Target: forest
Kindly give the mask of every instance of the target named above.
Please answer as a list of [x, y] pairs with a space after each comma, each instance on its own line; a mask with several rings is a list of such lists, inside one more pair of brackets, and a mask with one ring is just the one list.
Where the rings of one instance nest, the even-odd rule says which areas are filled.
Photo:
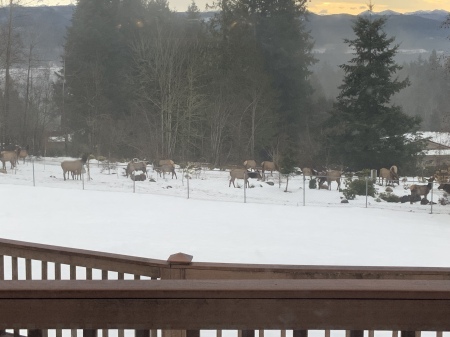
[[[403, 135], [417, 131], [450, 131], [448, 59], [435, 51], [428, 57], [399, 65], [393, 60], [398, 49], [394, 38], [383, 33], [385, 19], [359, 17], [352, 28], [357, 37], [346, 40], [350, 47], [362, 43], [362, 49], [381, 49], [365, 60], [356, 48], [355, 58], [337, 69], [318, 61], [313, 53], [314, 41], [305, 24], [308, 19], [306, 0], [281, 0], [273, 3], [259, 0], [218, 0], [212, 8], [215, 14], [205, 19], [194, 1], [181, 13], [171, 11], [166, 0], [78, 0], [61, 49], [61, 67], [56, 71], [38, 60], [39, 33], [37, 27], [19, 31], [15, 25], [14, 12], [22, 3], [11, 0], [5, 8], [7, 14], [0, 24], [0, 59], [4, 73], [0, 87], [1, 96], [0, 135], [3, 147], [9, 144], [29, 145], [35, 154], [44, 154], [46, 136], [57, 133], [66, 139], [64, 149], [45, 154], [59, 156], [79, 156], [83, 153], [119, 159], [144, 158], [151, 160], [170, 158], [178, 162], [198, 161], [217, 166], [242, 163], [246, 159], [271, 160], [288, 165], [315, 167], [350, 166], [359, 169], [373, 165], [387, 166], [416, 163], [420, 143], [413, 146]], [[362, 140], [355, 136], [356, 129], [363, 134], [370, 130], [378, 130]], [[380, 45], [367, 45], [366, 37], [377, 37]], [[363, 86], [366, 91], [350, 90]], [[363, 80], [354, 74], [366, 74]], [[377, 77], [377, 83], [366, 79]]]

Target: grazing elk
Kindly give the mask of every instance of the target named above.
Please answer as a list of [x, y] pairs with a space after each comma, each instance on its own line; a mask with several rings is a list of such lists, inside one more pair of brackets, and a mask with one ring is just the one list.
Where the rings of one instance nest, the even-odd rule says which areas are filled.
[[63, 172], [64, 180], [66, 180], [66, 171], [67, 173], [67, 181], [69, 178], [69, 172], [72, 173], [72, 178], [73, 180], [75, 175], [81, 174], [84, 165], [87, 161], [88, 155], [84, 154], [81, 159], [75, 160], [67, 160], [62, 162], [61, 165]]
[[29, 145], [28, 145], [24, 148], [19, 148], [18, 155], [18, 159], [23, 159], [23, 163], [25, 164], [25, 160], [28, 155], [29, 155], [28, 150], [29, 152]]
[[395, 184], [395, 183], [399, 184], [399, 179], [397, 166], [393, 165], [389, 170], [385, 168], [381, 168], [379, 174], [379, 180], [381, 180], [381, 185], [382, 187], [385, 179], [386, 182], [386, 186], [389, 184]]
[[1, 161], [3, 165], [3, 169], [6, 170], [6, 162], [8, 162], [9, 161], [11, 165], [11, 169], [12, 169], [17, 166], [16, 165], [18, 160], [18, 154], [20, 150], [18, 149], [16, 150], [4, 151], [0, 152], [0, 161]]
[[243, 164], [246, 170], [252, 169], [250, 170], [256, 171], [256, 161], [254, 160], [245, 160]]
[[147, 177], [147, 168], [148, 162], [146, 161], [137, 161], [133, 160], [127, 164], [126, 173], [126, 177], [129, 178], [127, 177], [131, 175], [136, 171], [142, 171]]
[[341, 179], [342, 173], [341, 171], [334, 170], [330, 170], [325, 172], [323, 176], [319, 178], [319, 184], [318, 188], [321, 189], [322, 186], [325, 181], [327, 182], [328, 190], [331, 190], [331, 183], [332, 181], [336, 181], [337, 185], [337, 190], [339, 190], [340, 186]]
[[274, 162], [267, 161], [263, 161], [261, 164], [262, 177], [263, 176], [264, 176], [266, 171], [270, 171], [271, 172], [271, 176], [273, 175], [273, 171], [277, 170], [276, 169], [276, 166]]
[[249, 183], [248, 178], [255, 178], [258, 180], [262, 180], [262, 176], [258, 170], [254, 172], [250, 172], [245, 169], [232, 169], [230, 172], [230, 176], [229, 186], [230, 188], [232, 182], [234, 187], [236, 187], [234, 181], [237, 179], [244, 179], [244, 185], [245, 183], [247, 187], [251, 187]]
[[427, 185], [417, 185], [415, 184], [410, 186], [411, 195], [410, 196], [410, 203], [412, 204], [416, 197], [420, 197], [422, 194], [426, 200], [428, 194], [432, 188], [433, 182], [435, 178], [434, 176], [427, 179], [428, 183]]
[[166, 173], [172, 173], [172, 178], [173, 180], [174, 175], [177, 180], [177, 176], [176, 174], [174, 165], [166, 164], [162, 165], [162, 166], [154, 168], [154, 169], [159, 175], [160, 176], [162, 175], [164, 179]]
[[313, 169], [305, 167], [305, 168], [302, 169], [303, 176], [306, 178], [306, 176], [309, 176], [311, 180], [314, 174], [315, 175], [316, 175], [316, 171]]
[[159, 160], [159, 164], [158, 166], [160, 167], [164, 165], [170, 165], [174, 166], [175, 164], [173, 160], [167, 159], [165, 160]]

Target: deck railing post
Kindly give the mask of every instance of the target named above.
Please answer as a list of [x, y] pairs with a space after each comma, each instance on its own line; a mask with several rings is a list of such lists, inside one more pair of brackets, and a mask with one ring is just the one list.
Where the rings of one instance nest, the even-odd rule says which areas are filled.
[[83, 329], [83, 337], [97, 337], [97, 329]]
[[293, 330], [293, 337], [308, 337], [308, 330]]
[[150, 337], [150, 330], [135, 330], [135, 337]]
[[253, 330], [242, 330], [241, 333], [242, 337], [255, 337], [255, 331]]

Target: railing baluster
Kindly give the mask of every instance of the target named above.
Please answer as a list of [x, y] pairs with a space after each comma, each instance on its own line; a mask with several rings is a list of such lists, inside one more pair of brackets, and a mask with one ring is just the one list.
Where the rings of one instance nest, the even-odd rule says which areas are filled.
[[264, 337], [265, 330], [259, 330], [259, 337]]
[[416, 337], [416, 332], [414, 331], [401, 331], [401, 337]]
[[134, 280], [140, 280], [140, 275], [136, 275], [135, 273], [134, 278]]
[[[59, 263], [55, 263], [55, 280], [61, 280], [61, 264]], [[55, 333], [56, 335], [56, 337], [62, 337], [62, 330], [60, 329], [56, 329]]]
[[124, 280], [124, 273], [120, 272], [118, 272], [118, 280]]
[[[293, 337], [308, 337], [308, 330], [293, 330]], [[259, 336], [261, 337], [261, 335]]]
[[186, 337], [200, 337], [200, 330], [186, 330]]
[[92, 268], [86, 268], [86, 280], [92, 280], [93, 278]]
[[25, 258], [25, 267], [26, 273], [25, 271], [26, 276], [26, 280], [32, 280], [32, 260], [27, 258], [26, 260]]
[[[122, 272], [118, 272], [118, 280], [124, 280], [124, 273]], [[119, 329], [118, 332], [118, 337], [124, 337], [124, 329]]]
[[436, 337], [442, 337], [443, 336], [443, 332], [441, 331], [436, 331]]
[[364, 330], [350, 330], [350, 337], [364, 337]]
[[150, 330], [135, 330], [135, 337], [150, 337]]
[[240, 331], [241, 333], [241, 337], [255, 337], [255, 330], [242, 330]]
[[280, 332], [280, 336], [282, 337], [286, 337], [286, 330], [281, 330]]
[[83, 329], [83, 337], [97, 337], [97, 329]]
[[41, 279], [43, 280], [47, 280], [48, 278], [48, 262], [46, 261], [41, 261]]
[[4, 256], [2, 255], [0, 255], [0, 280], [4, 280], [4, 274], [5, 276], [4, 267]]
[[[101, 275], [102, 273], [102, 280], [108, 280], [108, 271], [106, 270], [102, 270]], [[102, 329], [102, 337], [108, 337], [109, 335], [109, 330], [107, 329]]]
[[330, 330], [325, 330], [325, 337], [330, 337]]
[[10, 258], [12, 259], [12, 280], [18, 280], [18, 259], [19, 258], [15, 257]]
[[368, 337], [374, 337], [374, 330], [369, 330], [368, 333]]
[[222, 330], [217, 330], [216, 333], [216, 337], [222, 337]]
[[61, 280], [61, 264], [59, 263], [55, 263], [55, 280]]
[[398, 331], [392, 331], [392, 337], [398, 337]]
[[28, 330], [28, 337], [43, 337], [43, 330]]
[[70, 280], [76, 280], [76, 266], [72, 265], [70, 265]]

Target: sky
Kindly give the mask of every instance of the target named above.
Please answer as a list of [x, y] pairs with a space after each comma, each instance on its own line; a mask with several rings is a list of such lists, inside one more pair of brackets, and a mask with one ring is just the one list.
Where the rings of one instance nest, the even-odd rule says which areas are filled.
[[[136, 193], [132, 193], [132, 180], [121, 175], [112, 174], [93, 163], [90, 167], [92, 180], [83, 184], [78, 180], [63, 181], [60, 158], [36, 161], [34, 171], [37, 187], [33, 187], [33, 165], [20, 163], [16, 172], [9, 170], [0, 176], [1, 198], [3, 212], [0, 237], [10, 239], [166, 260], [172, 254], [182, 252], [193, 256], [195, 262], [212, 262], [321, 265], [421, 266], [450, 267], [450, 230], [449, 221], [450, 205], [435, 205], [435, 213], [429, 214], [431, 207], [417, 204], [376, 203], [371, 197], [369, 208], [364, 207], [365, 197], [359, 197], [348, 204], [340, 204], [340, 195], [334, 182], [331, 191], [307, 189], [307, 206], [288, 202], [302, 199], [301, 176], [291, 179], [289, 193], [284, 193], [282, 188], [252, 181], [253, 188], [247, 189], [247, 203], [243, 203], [243, 188], [228, 187], [228, 171], [206, 171], [190, 180], [190, 200], [186, 196], [186, 179], [159, 178], [149, 169], [156, 182], [142, 181], [136, 183]], [[394, 187], [396, 195], [410, 194], [402, 185]]]
[[[450, 11], [450, 0], [374, 0], [372, 2], [374, 6], [374, 11], [378, 12], [386, 10], [391, 10], [402, 13], [409, 12], [413, 12], [419, 10], [430, 10], [441, 9]], [[367, 5], [368, 1], [360, 0], [331, 0], [327, 1], [309, 0], [307, 4], [309, 10], [315, 13], [328, 14], [348, 13], [353, 14], [357, 14], [367, 9]], [[185, 11], [192, 0], [169, 0], [170, 7], [179, 11]], [[77, 2], [73, 0], [44, 0], [41, 2], [51, 5], [64, 5]], [[211, 4], [213, 0], [195, 0], [197, 6], [202, 10], [204, 10], [207, 3]]]

